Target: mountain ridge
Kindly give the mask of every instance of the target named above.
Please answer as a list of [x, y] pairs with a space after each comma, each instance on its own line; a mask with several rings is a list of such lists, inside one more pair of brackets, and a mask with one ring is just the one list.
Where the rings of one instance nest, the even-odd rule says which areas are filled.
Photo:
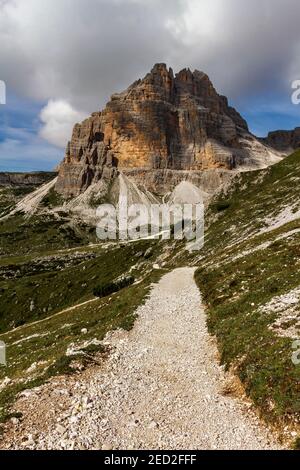
[[162, 171], [189, 171], [192, 175], [215, 169], [226, 171], [242, 170], [260, 168], [279, 161], [283, 155], [255, 137], [249, 131], [247, 123], [233, 107], [229, 106], [227, 98], [218, 94], [208, 76], [202, 72], [185, 69], [176, 74], [164, 64], [156, 64], [144, 78], [136, 81], [124, 92], [113, 95], [102, 112], [96, 112], [80, 124], [75, 124], [71, 140], [67, 145], [65, 157], [60, 165], [56, 191], [66, 198], [77, 196], [88, 188], [92, 184], [102, 181], [108, 184], [117, 176], [119, 170], [127, 172], [139, 183], [142, 172], [152, 174], [154, 190], [160, 184]]

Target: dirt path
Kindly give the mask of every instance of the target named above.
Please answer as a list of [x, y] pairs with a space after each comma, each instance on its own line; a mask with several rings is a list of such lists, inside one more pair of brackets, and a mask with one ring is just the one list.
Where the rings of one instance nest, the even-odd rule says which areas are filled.
[[139, 316], [131, 333], [120, 331], [107, 335], [106, 342], [110, 345], [112, 352], [102, 368], [96, 368], [80, 378], [56, 379], [51, 388], [44, 386], [38, 394], [20, 399], [17, 409], [28, 410], [23, 423], [12, 432], [9, 437], [12, 447], [80, 449], [265, 449], [280, 448], [250, 409], [250, 404], [221, 392], [232, 380], [218, 364], [215, 342], [207, 332], [205, 315], [201, 307], [200, 295], [193, 278], [194, 268], [181, 268], [167, 274], [154, 286], [146, 303], [138, 309]]

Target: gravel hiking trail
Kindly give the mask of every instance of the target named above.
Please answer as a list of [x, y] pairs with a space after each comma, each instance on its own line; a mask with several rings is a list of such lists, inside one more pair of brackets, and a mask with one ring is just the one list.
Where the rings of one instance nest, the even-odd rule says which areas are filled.
[[234, 378], [219, 365], [215, 339], [207, 332], [206, 319], [199, 291], [194, 282], [194, 268], [179, 268], [165, 275], [153, 287], [144, 305], [140, 306], [137, 311], [138, 316], [133, 329], [129, 332], [119, 330], [108, 334], [103, 342], [110, 348], [110, 354], [101, 367], [90, 370], [88, 374], [69, 379], [55, 379], [51, 388], [48, 384], [42, 387], [38, 395], [28, 396], [18, 401], [17, 406], [27, 411], [20, 429], [10, 433], [10, 443], [14, 448], [55, 449], [101, 449], [105, 450], [130, 449], [200, 449], [281, 449], [271, 433], [260, 421], [253, 410], [251, 404], [237, 393], [228, 393], [229, 384], [236, 383]]

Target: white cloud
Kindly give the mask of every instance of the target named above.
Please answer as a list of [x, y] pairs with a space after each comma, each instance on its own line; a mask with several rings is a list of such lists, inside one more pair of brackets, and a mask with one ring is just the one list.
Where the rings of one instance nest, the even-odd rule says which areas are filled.
[[53, 145], [64, 148], [71, 135], [73, 126], [76, 122], [80, 122], [87, 116], [83, 113], [74, 109], [66, 100], [49, 100], [48, 104], [43, 108], [40, 114], [40, 118], [43, 124], [43, 126], [39, 135]]

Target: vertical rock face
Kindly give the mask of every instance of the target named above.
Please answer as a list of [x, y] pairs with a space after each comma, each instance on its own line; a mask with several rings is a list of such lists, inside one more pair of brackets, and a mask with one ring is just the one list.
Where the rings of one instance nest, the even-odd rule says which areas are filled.
[[172, 69], [167, 69], [166, 64], [157, 64], [143, 80], [138, 80], [122, 93], [113, 95], [110, 101], [102, 112], [95, 113], [81, 124], [75, 125], [71, 141], [67, 147], [65, 158], [60, 167], [56, 190], [67, 197], [77, 195], [82, 192], [92, 183], [104, 179], [109, 180], [114, 178], [118, 168], [125, 170], [178, 170], [201, 171], [218, 168], [231, 170], [251, 157], [250, 140], [255, 138], [248, 133], [247, 124], [237, 112], [228, 105], [227, 99], [217, 93], [207, 75], [201, 72], [184, 69], [174, 76]]
[[105, 144], [101, 130], [101, 113], [94, 113], [90, 118], [86, 120], [81, 124], [76, 124], [74, 128], [71, 141], [68, 143], [65, 157], [59, 168], [59, 174], [56, 186], [56, 190], [67, 197], [71, 196], [75, 196], [84, 191], [89, 187], [92, 182], [96, 182], [102, 179], [110, 180], [115, 176], [116, 172], [117, 162], [110, 147]]
[[202, 169], [213, 164], [231, 166], [231, 162], [212, 162], [209, 153], [204, 151], [204, 147], [209, 137], [216, 139], [225, 144], [234, 144], [237, 139], [237, 125], [247, 129], [247, 125], [240, 116], [228, 107], [226, 99], [218, 96], [207, 76], [200, 72], [182, 71], [174, 77], [172, 69], [168, 70], [164, 64], [158, 64], [153, 69], [143, 80], [135, 83], [125, 93], [114, 95], [102, 114], [102, 121], [101, 126], [105, 143], [111, 146], [119, 162], [121, 168], [141, 167], [155, 169]]
[[300, 148], [300, 126], [291, 131], [285, 130], [274, 131], [269, 133], [267, 138], [264, 139], [265, 143], [280, 151], [292, 151]]

